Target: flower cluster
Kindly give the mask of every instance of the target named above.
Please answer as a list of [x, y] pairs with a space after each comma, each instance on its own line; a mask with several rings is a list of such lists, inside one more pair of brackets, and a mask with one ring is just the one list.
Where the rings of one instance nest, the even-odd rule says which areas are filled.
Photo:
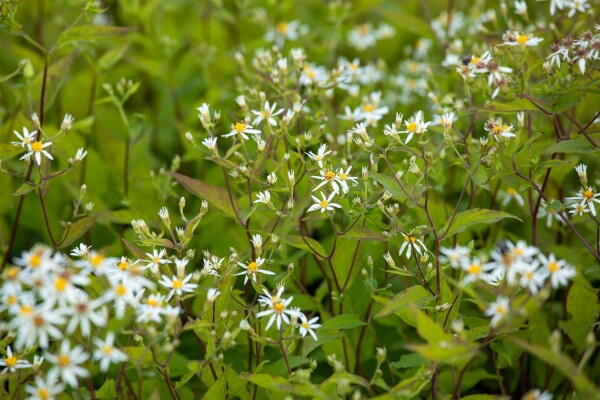
[[597, 25], [595, 29], [596, 33], [594, 34], [588, 30], [583, 33], [577, 40], [570, 37], [566, 37], [559, 42], [552, 44], [550, 50], [551, 54], [546, 59], [545, 65], [549, 68], [555, 68], [560, 69], [562, 63], [571, 66], [577, 65], [581, 74], [586, 74], [586, 68], [590, 69], [590, 64], [600, 59], [600, 25]]

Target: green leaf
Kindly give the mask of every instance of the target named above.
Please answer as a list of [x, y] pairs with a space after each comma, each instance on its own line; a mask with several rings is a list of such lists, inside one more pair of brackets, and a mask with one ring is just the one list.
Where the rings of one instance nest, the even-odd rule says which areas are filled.
[[496, 113], [512, 114], [521, 111], [540, 111], [529, 100], [525, 99], [518, 99], [511, 101], [507, 102], [493, 101], [488, 102], [485, 106], [481, 107], [474, 107], [475, 110]]
[[506, 218], [513, 218], [522, 222], [521, 219], [513, 215], [502, 211], [477, 208], [457, 213], [448, 230], [448, 224], [440, 231], [445, 232], [443, 239], [464, 231], [470, 226], [477, 224], [491, 224]]
[[437, 344], [443, 342], [448, 342], [454, 340], [453, 336], [445, 332], [442, 326], [429, 317], [426, 313], [420, 310], [413, 306], [413, 311], [416, 315], [417, 329], [417, 333], [425, 340], [430, 343]]
[[[228, 191], [222, 187], [209, 185], [201, 181], [175, 172], [171, 172], [170, 175], [178, 181], [189, 193], [206, 200], [230, 217], [236, 218], [236, 212], [239, 208], [234, 197], [230, 200]], [[235, 212], [233, 207], [235, 207]]]
[[551, 365], [558, 371], [569, 379], [577, 390], [581, 392], [582, 398], [599, 398], [596, 386], [577, 366], [571, 358], [559, 351], [554, 351], [539, 345], [532, 344], [520, 338], [510, 336], [505, 338], [520, 347], [535, 357]]
[[380, 318], [395, 313], [406, 323], [412, 326], [417, 326], [417, 321], [415, 315], [411, 307], [413, 306], [420, 307], [430, 302], [435, 298], [427, 290], [420, 285], [415, 285], [400, 292], [390, 299], [381, 298], [377, 296], [372, 297], [377, 301], [382, 302], [384, 306], [375, 316], [375, 318]]
[[59, 245], [59, 248], [64, 248], [69, 246], [75, 241], [82, 236], [94, 225], [96, 220], [95, 217], [88, 216], [80, 219], [71, 224], [65, 228], [66, 235], [64, 236]]
[[25, 195], [29, 193], [37, 188], [37, 185], [29, 183], [23, 183], [13, 194], [13, 196], [21, 196]]
[[112, 36], [119, 35], [133, 31], [136, 28], [128, 27], [105, 26], [93, 25], [85, 25], [83, 26], [77, 26], [67, 30], [60, 35], [58, 39], [57, 46], [76, 41], [87, 41]]
[[407, 348], [418, 353], [425, 358], [429, 360], [446, 364], [462, 367], [475, 355], [476, 351], [473, 347], [462, 343], [454, 342], [443, 342], [445, 343], [413, 344], [406, 344]]
[[417, 366], [426, 365], [430, 363], [427, 359], [423, 358], [420, 354], [416, 353], [408, 354], [401, 356], [399, 361], [393, 362], [391, 363], [392, 367], [397, 369], [410, 368]]
[[5, 161], [9, 160], [24, 152], [24, 149], [19, 146], [17, 146], [7, 143], [0, 143], [0, 160]]
[[[594, 146], [584, 137], [579, 136], [573, 139], [561, 141], [548, 147], [545, 151], [545, 154], [560, 153], [594, 153], [600, 151], [600, 148]], [[600, 144], [600, 135], [592, 135], [590, 136], [595, 143]]]
[[387, 190], [391, 192], [394, 197], [399, 200], [403, 200], [406, 199], [410, 200], [414, 203], [418, 201], [425, 190], [425, 186], [421, 185], [412, 185], [405, 182], [401, 182], [404, 189], [404, 191], [402, 190], [394, 178], [390, 176], [374, 172], [370, 172], [369, 176], [379, 183]]
[[571, 287], [567, 296], [566, 305], [567, 311], [572, 317], [564, 323], [568, 335], [577, 347], [579, 353], [581, 353], [585, 346], [586, 338], [596, 320], [596, 314], [600, 311], [600, 307], [596, 291], [585, 278], [579, 275]]
[[356, 227], [340, 237], [349, 239], [365, 241], [379, 241], [384, 242], [388, 240], [388, 238], [378, 231], [363, 227]]
[[327, 253], [320, 243], [313, 239], [309, 237], [304, 237], [304, 239], [299, 235], [280, 235], [280, 239], [285, 243], [292, 246], [320, 256], [327, 256]]
[[98, 62], [98, 67], [104, 70], [108, 70], [116, 64], [124, 55], [127, 51], [129, 47], [129, 43], [125, 43], [124, 45], [117, 47], [111, 49], [101, 56]]
[[350, 329], [354, 328], [358, 326], [366, 325], [366, 323], [360, 319], [358, 315], [349, 313], [346, 314], [338, 315], [326, 321], [324, 321], [320, 329], [336, 329], [341, 330]]
[[130, 252], [137, 258], [139, 259], [143, 259], [147, 257], [144, 251], [132, 243], [126, 240], [127, 239], [122, 239], [122, 241]]
[[99, 399], [110, 398], [116, 398], [117, 394], [115, 388], [115, 383], [113, 379], [107, 379], [100, 389], [96, 390], [95, 397]]

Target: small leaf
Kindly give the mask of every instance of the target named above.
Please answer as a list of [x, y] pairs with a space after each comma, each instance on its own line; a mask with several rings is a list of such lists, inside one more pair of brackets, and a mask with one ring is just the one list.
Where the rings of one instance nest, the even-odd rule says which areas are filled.
[[340, 237], [344, 238], [365, 241], [379, 241], [384, 242], [389, 239], [380, 232], [368, 228], [360, 227], [356, 227], [351, 230], [345, 234]]
[[139, 259], [143, 259], [147, 257], [144, 251], [132, 243], [126, 240], [127, 239], [122, 239], [123, 242], [129, 251]]
[[422, 194], [425, 190], [425, 186], [421, 185], [412, 185], [405, 182], [401, 182], [404, 189], [403, 191], [402, 189], [393, 177], [386, 175], [374, 172], [370, 172], [369, 176], [379, 183], [387, 190], [391, 192], [394, 197], [399, 200], [407, 199], [416, 202], [419, 200]]
[[[383, 299], [384, 307], [376, 314], [375, 318], [383, 317], [395, 313], [406, 323], [413, 326], [416, 326], [416, 320], [415, 315], [411, 307], [413, 305], [419, 307], [431, 302], [434, 298], [427, 290], [420, 285], [415, 285], [404, 290], [396, 294], [392, 299]], [[378, 296], [372, 296], [375, 300], [379, 301]]]
[[391, 363], [392, 367], [398, 369], [407, 368], [411, 368], [417, 366], [426, 365], [430, 363], [427, 359], [423, 358], [420, 354], [416, 353], [408, 354], [401, 356], [399, 361], [393, 362]]
[[366, 323], [359, 318], [358, 315], [349, 313], [336, 316], [324, 322], [320, 329], [337, 329], [341, 330], [350, 329], [354, 328], [358, 326], [366, 325]]
[[29, 193], [37, 188], [37, 185], [29, 183], [23, 183], [13, 194], [13, 196], [21, 196], [25, 195]]
[[123, 46], [117, 47], [111, 49], [101, 56], [98, 62], [98, 66], [100, 69], [107, 70], [114, 66], [123, 56], [127, 51], [129, 47], [129, 43], [125, 43]]
[[236, 210], [239, 210], [234, 196], [230, 200], [228, 191], [221, 187], [209, 185], [201, 181], [175, 172], [171, 172], [170, 175], [178, 181], [189, 193], [206, 200], [230, 217], [236, 217], [236, 213], [232, 207], [232, 203]]
[[314, 254], [320, 256], [326, 256], [327, 253], [320, 243], [313, 239], [309, 237], [304, 237], [304, 239], [299, 235], [280, 235], [280, 239], [287, 244]]
[[577, 347], [578, 352], [582, 352], [585, 345], [587, 335], [592, 330], [592, 326], [596, 320], [596, 314], [600, 311], [600, 307], [596, 291], [585, 278], [579, 276], [572, 285], [567, 296], [566, 304], [567, 312], [570, 314], [571, 318], [565, 322], [566, 331], [568, 335]]
[[95, 397], [98, 399], [112, 398], [116, 398], [117, 394], [115, 388], [115, 383], [113, 379], [107, 379], [100, 389], [96, 390]]
[[136, 28], [128, 27], [105, 26], [91, 25], [75, 26], [62, 33], [59, 37], [57, 45], [60, 46], [73, 41], [84, 41], [96, 39], [111, 36], [119, 35], [133, 31]]
[[513, 218], [522, 222], [521, 219], [513, 215], [502, 211], [477, 208], [457, 213], [449, 229], [447, 225], [440, 231], [445, 232], [443, 239], [464, 231], [470, 226], [477, 224], [491, 224], [506, 218]]
[[64, 248], [69, 246], [75, 241], [86, 233], [95, 223], [96, 219], [93, 217], [88, 216], [80, 219], [65, 228], [66, 235], [59, 244], [59, 248]]
[[5, 161], [9, 160], [24, 152], [24, 149], [19, 146], [17, 146], [7, 143], [0, 143], [0, 160]]

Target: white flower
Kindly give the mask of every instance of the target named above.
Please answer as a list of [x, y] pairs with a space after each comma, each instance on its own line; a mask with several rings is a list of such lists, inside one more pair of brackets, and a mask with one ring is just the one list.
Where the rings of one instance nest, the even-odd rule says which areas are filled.
[[312, 84], [312, 83], [321, 84], [325, 83], [327, 80], [327, 72], [325, 68], [321, 66], [317, 66], [313, 64], [306, 64], [303, 68], [299, 80], [299, 85], [306, 86]]
[[171, 261], [165, 258], [167, 254], [165, 249], [162, 249], [159, 253], [155, 248], [152, 253], [146, 253], [146, 256], [148, 256], [148, 260], [143, 260], [147, 263], [144, 267], [144, 269], [149, 268], [153, 271], [157, 269], [162, 265], [171, 263]]
[[217, 137], [207, 137], [209, 138], [205, 138], [202, 142], [203, 145], [212, 152], [215, 153], [217, 152]]
[[590, 212], [590, 210], [585, 203], [575, 203], [570, 205], [572, 209], [568, 212], [571, 214], [578, 214], [581, 216], [586, 213]]
[[244, 283], [245, 285], [250, 277], [254, 282], [257, 282], [257, 278], [256, 274], [261, 273], [267, 275], [275, 275], [274, 272], [258, 268], [265, 262], [264, 258], [259, 257], [253, 261], [252, 260], [247, 264], [239, 262], [237, 264], [246, 270], [236, 274], [236, 276], [242, 275], [246, 275], [245, 278]]
[[538, 214], [538, 218], [546, 218], [546, 227], [550, 228], [554, 219], [561, 223], [564, 223], [563, 219], [557, 214], [561, 211], [560, 202], [557, 207], [554, 200], [546, 202], [546, 201], [542, 199], [540, 204], [540, 208]]
[[347, 182], [348, 181], [352, 182], [353, 185], [357, 185], [358, 181], [357, 177], [348, 176], [352, 168], [351, 164], [346, 170], [345, 172], [343, 168], [340, 168], [336, 176], [335, 175], [335, 180], [341, 184], [343, 193], [346, 194], [349, 192], [349, 186]]
[[45, 148], [52, 145], [52, 142], [43, 143], [37, 140], [31, 143], [27, 144], [27, 149], [30, 151], [20, 158], [21, 160], [28, 159], [32, 156], [34, 157], [38, 165], [41, 165], [41, 156], [42, 154], [48, 158], [48, 159], [53, 160], [52, 156]]
[[448, 113], [441, 115], [440, 118], [443, 128], [445, 133], [449, 133], [452, 127], [452, 126], [454, 119], [454, 113], [452, 112], [448, 112]]
[[566, 200], [572, 201], [582, 206], [587, 206], [594, 217], [596, 217], [596, 211], [594, 203], [600, 203], [600, 193], [598, 193], [594, 187], [588, 186], [586, 188], [582, 187], [578, 192], [576, 196], [566, 198]]
[[532, 46], [536, 46], [545, 39], [541, 38], [537, 38], [530, 33], [521, 33], [514, 31], [507, 31], [503, 36], [504, 43], [501, 45], [513, 46], [528, 47]]
[[137, 317], [136, 321], [142, 323], [147, 323], [151, 322], [162, 323], [162, 315], [166, 313], [165, 305], [166, 301], [166, 296], [159, 294], [151, 294], [144, 300], [140, 304], [136, 304]]
[[59, 130], [67, 132], [71, 130], [72, 128], [72, 124], [74, 121], [74, 117], [70, 114], [66, 113], [64, 117]]
[[458, 268], [465, 260], [468, 256], [470, 251], [468, 247], [464, 246], [457, 246], [453, 248], [439, 248], [442, 255], [441, 261], [449, 263], [453, 268]]
[[590, 8], [590, 5], [588, 4], [588, 0], [571, 0], [573, 1], [568, 1], [565, 3], [567, 7], [568, 9], [569, 7], [569, 12], [567, 16], [568, 18], [572, 18], [575, 14], [578, 11], [584, 13]]
[[265, 41], [274, 42], [281, 47], [286, 40], [295, 40], [299, 37], [307, 33], [308, 29], [309, 28], [302, 24], [298, 21], [295, 20], [287, 22], [281, 21], [280, 20], [274, 28], [270, 28], [266, 33], [264, 37]]
[[18, 313], [9, 324], [9, 328], [17, 330], [15, 345], [17, 349], [29, 348], [37, 344], [43, 349], [49, 348], [49, 338], [58, 339], [62, 339], [63, 333], [57, 326], [62, 326], [65, 322], [64, 316], [56, 310], [52, 308], [52, 305], [45, 305], [35, 306], [33, 303], [21, 302]]
[[326, 156], [332, 153], [332, 150], [327, 150], [327, 144], [321, 144], [316, 154], [312, 152], [305, 153], [311, 158], [311, 159], [317, 162], [320, 168], [323, 168], [323, 161], [325, 157]]
[[319, 210], [322, 212], [329, 211], [334, 211], [334, 208], [342, 208], [342, 206], [336, 203], [331, 202], [333, 198], [338, 192], [335, 191], [330, 194], [327, 199], [325, 195], [322, 191], [321, 194], [322, 200], [319, 199], [311, 194], [312, 199], [316, 202], [307, 210], [309, 212]]
[[553, 395], [549, 392], [547, 391], [541, 392], [541, 390], [536, 388], [529, 391], [525, 394], [523, 396], [520, 400], [553, 400]]
[[527, 3], [524, 1], [522, 1], [516, 0], [514, 4], [515, 9], [515, 13], [519, 15], [527, 15]]
[[249, 140], [249, 136], [246, 134], [259, 135], [261, 130], [254, 129], [253, 126], [248, 124], [244, 122], [238, 122], [232, 125], [232, 129], [230, 133], [222, 135], [224, 137], [229, 137], [239, 135], [246, 140]]
[[104, 309], [97, 310], [104, 300], [100, 299], [95, 299], [90, 301], [89, 296], [84, 291], [78, 291], [70, 306], [65, 308], [65, 315], [70, 316], [70, 319], [66, 328], [66, 333], [70, 335], [75, 332], [78, 325], [83, 336], [88, 338], [93, 328], [102, 327], [106, 324], [107, 314]]
[[56, 371], [58, 372], [63, 382], [74, 388], [78, 386], [78, 377], [85, 377], [89, 376], [89, 372], [80, 365], [89, 359], [89, 355], [83, 351], [82, 347], [78, 345], [73, 348], [68, 340], [63, 340], [58, 354], [47, 354], [46, 357], [48, 361], [54, 365], [49, 373]]
[[28, 385], [25, 390], [28, 394], [28, 400], [53, 400], [64, 391], [64, 385], [57, 382], [59, 374], [58, 370], [52, 370], [43, 377], [39, 375], [35, 375], [35, 385]]
[[221, 292], [215, 288], [209, 288], [207, 292], [207, 300], [209, 303], [213, 303], [220, 294]]
[[316, 191], [317, 190], [328, 183], [330, 183], [334, 192], [339, 193], [340, 189], [336, 180], [336, 173], [331, 169], [326, 170], [320, 170], [320, 176], [310, 176], [313, 178], [317, 179], [321, 181], [312, 191]]
[[519, 283], [523, 287], [528, 289], [534, 295], [538, 293], [540, 288], [544, 286], [545, 281], [549, 274], [544, 270], [539, 268], [539, 262], [535, 261], [528, 264], [522, 263], [520, 265], [520, 270], [521, 278]]
[[524, 200], [522, 196], [512, 187], [508, 187], [505, 191], [499, 191], [499, 195], [503, 198], [501, 202], [502, 206], [506, 206], [511, 200], [515, 200], [522, 208], [524, 205]]
[[281, 330], [282, 321], [289, 325], [290, 323], [289, 316], [294, 317], [298, 316], [296, 311], [289, 308], [288, 307], [294, 297], [291, 296], [287, 299], [281, 298], [284, 290], [284, 286], [281, 286], [274, 297], [265, 288], [263, 290], [266, 296], [261, 295], [258, 300], [262, 305], [269, 308], [256, 314], [257, 319], [266, 316], [271, 316], [264, 330], [268, 330], [275, 321], [276, 323], [277, 329]]
[[250, 110], [256, 117], [253, 122], [253, 124], [259, 124], [265, 119], [269, 125], [273, 126], [277, 126], [277, 121], [273, 117], [278, 115], [284, 112], [284, 110], [280, 109], [276, 111], [277, 105], [275, 102], [271, 106], [268, 101], [266, 101], [262, 110]]
[[565, 0], [550, 0], [550, 14], [553, 15], [554, 15], [557, 8], [561, 10], [564, 8], [564, 4]]
[[75, 157], [73, 158], [69, 158], [68, 162], [72, 165], [76, 164], [80, 162], [86, 157], [88, 153], [86, 149], [85, 151], [84, 148], [79, 148], [76, 153]]
[[431, 122], [424, 122], [423, 115], [422, 111], [418, 111], [416, 115], [405, 122], [406, 129], [404, 131], [400, 131], [400, 133], [406, 133], [408, 134], [406, 138], [405, 143], [406, 145], [410, 141], [415, 134], [421, 135], [427, 131], [427, 128]]
[[257, 195], [257, 200], [254, 202], [261, 203], [262, 203], [270, 207], [274, 207], [271, 201], [270, 191], [266, 190], [263, 192], [259, 192]]
[[476, 282], [478, 280], [482, 280], [487, 281], [490, 279], [486, 271], [490, 269], [488, 265], [484, 265], [479, 258], [475, 258], [471, 259], [467, 258], [463, 258], [463, 260], [461, 264], [461, 268], [465, 271], [466, 274], [460, 283], [461, 286], [465, 286], [470, 283]]
[[192, 293], [198, 285], [194, 283], [189, 283], [193, 275], [194, 274], [188, 274], [184, 279], [180, 279], [174, 276], [170, 279], [164, 274], [159, 282], [164, 287], [171, 289], [168, 296], [169, 300], [176, 293], [179, 297], [184, 293]]
[[1, 359], [0, 360], [0, 367], [5, 367], [0, 373], [4, 374], [8, 372], [16, 372], [17, 369], [30, 368], [32, 365], [28, 361], [19, 359], [16, 353], [13, 353], [10, 344], [6, 349], [7, 356]]
[[98, 338], [93, 338], [97, 349], [93, 355], [94, 360], [100, 361], [100, 372], [106, 373], [111, 363], [120, 363], [126, 361], [128, 358], [126, 354], [115, 348], [114, 344], [115, 336], [114, 332], [110, 331], [107, 334], [106, 339], [103, 341]]
[[71, 251], [70, 255], [76, 257], [84, 258], [88, 256], [89, 251], [91, 248], [91, 246], [88, 246], [82, 243], [80, 243], [79, 247], [77, 247]]
[[484, 130], [486, 130], [490, 136], [493, 136], [497, 142], [500, 142], [499, 136], [509, 139], [517, 136], [513, 132], [514, 127], [511, 123], [511, 125], [503, 124], [501, 120], [499, 119], [490, 118], [484, 125]]
[[23, 127], [23, 135], [19, 134], [19, 132], [15, 130], [14, 133], [19, 139], [21, 141], [17, 142], [11, 142], [11, 144], [24, 148], [32, 143], [36, 140], [36, 137], [37, 131], [34, 131], [30, 133], [26, 127]]
[[159, 210], [158, 214], [162, 221], [165, 225], [170, 225], [171, 223], [169, 213], [167, 208], [165, 207], [161, 207]]
[[495, 302], [491, 303], [485, 313], [486, 316], [491, 316], [492, 318], [490, 322], [490, 326], [494, 327], [504, 318], [507, 316], [510, 309], [509, 303], [510, 301], [508, 297], [503, 296], [499, 296]]
[[566, 286], [568, 283], [568, 279], [572, 278], [576, 275], [576, 271], [573, 267], [569, 265], [563, 260], [556, 260], [554, 254], [550, 254], [548, 258], [541, 254], [540, 253], [539, 259], [542, 264], [542, 269], [543, 267], [550, 277], [551, 283], [553, 288], [557, 288], [561, 286]]
[[316, 323], [320, 317], [316, 316], [308, 320], [304, 313], [299, 312], [297, 315], [300, 319], [299, 327], [299, 331], [302, 337], [305, 337], [308, 332], [316, 342], [317, 337], [314, 331], [322, 325]]
[[411, 256], [413, 248], [419, 255], [423, 255], [423, 252], [427, 253], [428, 251], [426, 247], [423, 242], [414, 235], [411, 230], [408, 234], [402, 233], [404, 237], [404, 241], [401, 246], [399, 250], [399, 254], [401, 257], [406, 249], [406, 257], [408, 260]]

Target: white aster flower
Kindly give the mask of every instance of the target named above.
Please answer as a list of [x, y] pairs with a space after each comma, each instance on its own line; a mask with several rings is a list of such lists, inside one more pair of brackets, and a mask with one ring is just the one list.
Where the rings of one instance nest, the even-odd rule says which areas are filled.
[[43, 143], [38, 140], [36, 140], [31, 143], [27, 145], [28, 152], [19, 159], [28, 159], [33, 156], [39, 167], [41, 164], [41, 156], [42, 154], [48, 158], [49, 160], [53, 160], [53, 157], [45, 148], [52, 145], [52, 142]]
[[423, 252], [427, 253], [428, 251], [424, 243], [414, 235], [411, 230], [408, 234], [402, 233], [404, 237], [404, 241], [401, 246], [399, 250], [399, 254], [401, 257], [406, 249], [406, 257], [408, 260], [411, 256], [413, 248], [419, 255], [423, 255]]
[[222, 135], [224, 137], [229, 137], [239, 135], [245, 140], [249, 140], [249, 136], [246, 134], [258, 135], [260, 134], [260, 130], [252, 128], [254, 127], [244, 122], [238, 122], [232, 125], [232, 129], [230, 133]]
[[244, 269], [244, 271], [234, 274], [237, 276], [242, 275], [246, 275], [244, 281], [245, 285], [250, 277], [251, 281], [257, 282], [257, 273], [261, 273], [267, 275], [275, 275], [275, 272], [270, 271], [259, 268], [264, 264], [265, 260], [264, 258], [259, 257], [255, 260], [252, 260], [247, 264], [238, 261], [238, 265]]
[[39, 375], [35, 375], [34, 385], [28, 385], [25, 389], [28, 394], [28, 400], [54, 400], [61, 394], [64, 392], [64, 384], [58, 383], [59, 371], [57, 370], [51, 370], [43, 377]]
[[576, 276], [576, 269], [569, 265], [563, 260], [556, 260], [555, 256], [551, 253], [547, 258], [541, 254], [539, 255], [539, 259], [542, 265], [542, 267], [548, 274], [550, 278], [552, 286], [555, 289], [562, 286], [567, 286], [568, 280]]
[[271, 126], [277, 126], [277, 121], [273, 117], [279, 115], [285, 111], [282, 109], [276, 110], [278, 104], [274, 103], [271, 106], [267, 100], [261, 110], [250, 110], [256, 116], [252, 123], [256, 125], [260, 123], [264, 120]]
[[169, 300], [175, 294], [181, 296], [185, 293], [192, 293], [198, 285], [194, 283], [188, 283], [192, 278], [193, 274], [189, 274], [182, 279], [177, 278], [179, 277], [174, 276], [170, 279], [165, 275], [163, 275], [159, 283], [166, 288], [171, 289], [168, 295]]
[[265, 289], [263, 289], [265, 295], [261, 295], [258, 300], [262, 305], [269, 308], [256, 314], [257, 319], [266, 316], [270, 316], [270, 317], [264, 330], [268, 330], [275, 321], [278, 330], [281, 330], [282, 321], [290, 325], [290, 321], [289, 317], [298, 317], [297, 313], [295, 310], [288, 308], [294, 296], [291, 296], [287, 299], [283, 299], [282, 296], [284, 290], [284, 286], [281, 286], [274, 297]]
[[499, 296], [496, 301], [491, 303], [485, 312], [485, 316], [492, 317], [490, 324], [494, 328], [500, 321], [507, 316], [510, 310], [510, 306], [509, 305], [510, 301], [508, 297], [503, 296]]
[[109, 331], [104, 341], [94, 337], [94, 342], [96, 346], [97, 350], [94, 352], [93, 357], [95, 361], [100, 361], [100, 369], [103, 373], [107, 372], [111, 363], [120, 363], [126, 361], [128, 358], [126, 354], [116, 348], [114, 344], [115, 336], [114, 332]]
[[327, 150], [327, 144], [321, 144], [316, 154], [312, 152], [305, 153], [311, 158], [311, 159], [318, 163], [319, 167], [323, 169], [323, 161], [325, 157], [326, 156], [332, 153], [332, 150]]
[[6, 353], [7, 353], [5, 357], [0, 359], [0, 367], [5, 367], [0, 373], [4, 374], [8, 372], [16, 372], [17, 369], [29, 368], [33, 365], [26, 360], [23, 360], [18, 357], [16, 353], [17, 352], [13, 353], [10, 344], [6, 349]]
[[317, 337], [314, 330], [320, 327], [321, 325], [317, 323], [319, 318], [320, 317], [316, 316], [308, 320], [304, 313], [298, 312], [297, 314], [300, 320], [299, 325], [299, 331], [302, 337], [305, 337], [308, 332], [316, 342]]
[[58, 354], [47, 354], [46, 358], [50, 363], [54, 364], [49, 373], [53, 371], [57, 371], [63, 382], [74, 388], [78, 386], [78, 377], [85, 377], [89, 376], [89, 372], [79, 365], [89, 360], [89, 355], [85, 353], [82, 347], [78, 345], [72, 348], [70, 342], [67, 340], [63, 340]]
[[330, 194], [327, 199], [325, 195], [322, 191], [321, 193], [322, 201], [316, 197], [312, 195], [311, 196], [316, 203], [309, 207], [308, 212], [319, 210], [322, 212], [329, 211], [333, 211], [337, 208], [342, 208], [342, 206], [336, 203], [333, 203], [332, 200], [333, 198], [338, 192], [335, 191]]
[[36, 137], [37, 131], [34, 131], [30, 133], [26, 127], [23, 127], [23, 132], [22, 136], [18, 131], [15, 130], [14, 133], [19, 139], [21, 141], [17, 142], [11, 142], [11, 144], [24, 148], [28, 146], [35, 141], [36, 141]]

